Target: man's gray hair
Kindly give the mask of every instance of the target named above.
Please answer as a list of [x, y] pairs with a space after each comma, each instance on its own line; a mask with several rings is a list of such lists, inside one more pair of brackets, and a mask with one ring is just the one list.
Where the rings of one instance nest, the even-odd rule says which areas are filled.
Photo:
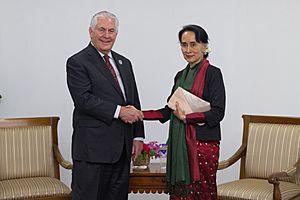
[[95, 27], [97, 23], [98, 18], [110, 18], [114, 19], [116, 28], [117, 31], [118, 29], [119, 22], [117, 18], [114, 14], [113, 14], [107, 11], [101, 11], [97, 13], [92, 17], [90, 24], [90, 27], [95, 28]]

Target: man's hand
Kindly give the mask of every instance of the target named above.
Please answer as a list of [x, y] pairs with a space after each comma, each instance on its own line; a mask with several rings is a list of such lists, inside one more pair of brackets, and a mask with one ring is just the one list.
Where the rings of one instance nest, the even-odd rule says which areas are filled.
[[173, 112], [176, 117], [181, 120], [185, 123], [186, 123], [186, 117], [184, 112], [181, 108], [178, 102], [175, 103], [176, 108], [177, 109]]
[[143, 149], [143, 141], [138, 140], [134, 140], [133, 142], [132, 153], [132, 159], [135, 160], [141, 153]]
[[142, 111], [136, 109], [134, 106], [128, 105], [127, 107], [123, 106], [121, 107], [119, 116], [125, 123], [129, 123], [131, 124], [135, 122], [140, 120], [141, 122], [143, 119], [143, 115]]

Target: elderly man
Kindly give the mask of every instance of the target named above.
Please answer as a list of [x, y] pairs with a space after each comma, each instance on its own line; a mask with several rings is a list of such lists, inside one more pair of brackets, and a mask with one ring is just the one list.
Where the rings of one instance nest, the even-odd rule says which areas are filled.
[[89, 31], [91, 41], [86, 48], [72, 56], [67, 61], [67, 81], [69, 90], [74, 103], [73, 121], [72, 152], [72, 157], [74, 165], [72, 176], [72, 199], [95, 200], [122, 200], [128, 198], [128, 185], [130, 164], [131, 156], [135, 157], [140, 154], [143, 147], [142, 142], [144, 135], [144, 129], [142, 120], [143, 115], [140, 109], [140, 105], [137, 88], [130, 60], [112, 50], [118, 31], [118, 20], [115, 15], [106, 11], [101, 11], [93, 16], [90, 24]]

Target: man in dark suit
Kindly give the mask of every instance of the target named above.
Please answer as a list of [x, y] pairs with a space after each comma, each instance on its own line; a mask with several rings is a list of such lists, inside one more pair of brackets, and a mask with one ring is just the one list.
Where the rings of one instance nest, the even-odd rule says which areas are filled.
[[118, 20], [115, 15], [106, 11], [101, 11], [93, 16], [89, 30], [91, 41], [88, 46], [79, 52], [72, 56], [67, 61], [67, 81], [69, 90], [74, 103], [73, 121], [72, 152], [73, 165], [72, 178], [72, 200], [123, 200], [128, 198], [128, 188], [130, 161], [132, 156], [135, 157], [140, 154], [143, 148], [144, 129], [142, 120], [143, 115], [140, 109], [140, 105], [137, 88], [131, 63], [127, 58], [111, 50], [117, 37], [118, 29]]

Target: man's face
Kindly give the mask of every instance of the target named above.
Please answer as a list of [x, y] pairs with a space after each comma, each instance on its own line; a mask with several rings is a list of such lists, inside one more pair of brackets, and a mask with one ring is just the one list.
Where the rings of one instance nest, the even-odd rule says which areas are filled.
[[184, 57], [187, 62], [191, 65], [195, 64], [200, 61], [203, 57], [207, 45], [201, 42], [199, 43], [197, 42], [195, 37], [195, 33], [191, 31], [187, 31], [182, 34], [181, 46], [181, 50]]
[[111, 18], [105, 18], [101, 17], [97, 19], [97, 22], [94, 28], [92, 27], [89, 28], [89, 32], [92, 43], [93, 43], [97, 50], [105, 54], [108, 54], [112, 48], [116, 39], [117, 35], [117, 30], [115, 20]]

